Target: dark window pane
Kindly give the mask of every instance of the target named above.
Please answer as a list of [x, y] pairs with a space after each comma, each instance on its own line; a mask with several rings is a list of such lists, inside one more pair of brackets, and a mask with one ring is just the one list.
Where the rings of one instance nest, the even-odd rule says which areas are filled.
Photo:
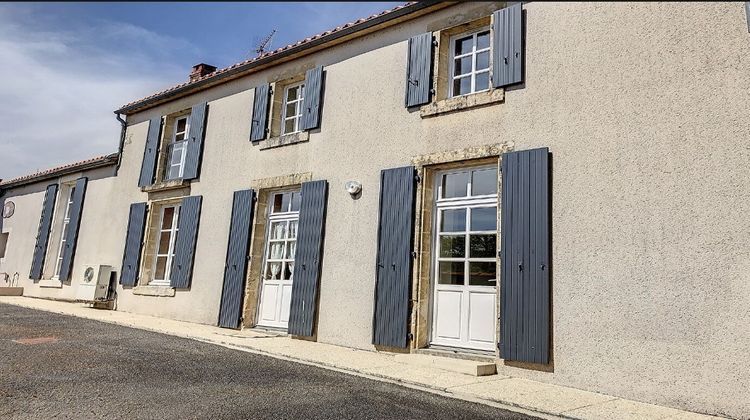
[[451, 258], [463, 258], [465, 255], [465, 247], [466, 243], [464, 235], [459, 236], [440, 236], [440, 257]]
[[472, 173], [472, 195], [483, 195], [496, 194], [497, 190], [497, 168], [493, 167], [488, 169], [474, 170]]
[[470, 271], [469, 285], [474, 286], [496, 286], [496, 262], [471, 262], [469, 267]]
[[474, 91], [477, 92], [484, 90], [487, 90], [489, 87], [489, 72], [485, 72], [476, 75], [475, 83], [475, 87]]
[[477, 36], [477, 50], [486, 49], [484, 48], [489, 48], [490, 44], [490, 40], [489, 31], [484, 32], [480, 33]]
[[458, 58], [454, 60], [454, 76], [470, 73], [472, 69], [472, 56], [465, 56], [467, 57]]
[[187, 120], [185, 119], [179, 119], [177, 122], [177, 126], [176, 131], [177, 133], [184, 132], [186, 128], [186, 124]]
[[454, 46], [455, 46], [454, 55], [460, 55], [465, 54], [472, 51], [473, 45], [473, 36], [469, 36], [464, 38], [456, 39]]
[[438, 283], [441, 284], [464, 285], [464, 262], [451, 262], [441, 261], [439, 264], [439, 272]]
[[162, 229], [166, 230], [169, 229], [172, 225], [173, 218], [174, 214], [174, 208], [172, 207], [168, 207], [164, 209], [162, 224]]
[[171, 234], [168, 230], [167, 232], [163, 232], [160, 234], [160, 238], [159, 243], [157, 254], [168, 254], [171, 235]]
[[296, 132], [295, 131], [295, 119], [286, 119], [284, 125], [284, 134]]
[[286, 118], [293, 117], [297, 115], [297, 105], [296, 103], [286, 104], [286, 112], [285, 116]]
[[477, 71], [489, 68], [489, 51], [485, 51], [485, 52], [478, 53], [476, 56], [476, 71]]
[[453, 95], [458, 96], [466, 94], [471, 93], [471, 76], [467, 76], [459, 79], [455, 79], [453, 83]]
[[167, 257], [158, 257], [156, 263], [156, 269], [154, 275], [154, 279], [159, 280], [165, 280], [165, 273], [166, 269]]
[[463, 197], [467, 196], [467, 186], [469, 182], [469, 172], [461, 172], [459, 173], [451, 173], [443, 176], [442, 185], [442, 198], [448, 198]]
[[285, 212], [289, 212], [289, 206], [291, 199], [291, 193], [286, 192], [284, 193], [277, 193], [274, 197], [274, 202], [272, 212], [274, 213]]
[[496, 235], [470, 235], [470, 258], [496, 258]]
[[296, 99], [297, 97], [298, 87], [292, 87], [288, 89], [287, 94], [287, 101], [291, 101]]
[[287, 264], [284, 264], [284, 270], [282, 279], [287, 280], [291, 278], [291, 274], [292, 274], [291, 270], [289, 266], [289, 263], [285, 263]]
[[462, 232], [466, 231], [466, 209], [451, 209], [442, 211], [442, 216], [440, 232]]
[[485, 207], [481, 208], [471, 208], [471, 231], [492, 231], [496, 230], [497, 216], [497, 212], [496, 207]]

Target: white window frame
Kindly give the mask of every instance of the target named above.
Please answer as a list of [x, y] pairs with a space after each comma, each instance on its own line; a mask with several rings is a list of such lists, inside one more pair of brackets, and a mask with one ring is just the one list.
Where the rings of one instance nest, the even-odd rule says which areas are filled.
[[[490, 231], [472, 231], [471, 226], [471, 213], [473, 209], [492, 207], [498, 208], [498, 193], [482, 195], [472, 195], [472, 179], [470, 175], [467, 185], [466, 196], [450, 198], [443, 198], [443, 177], [448, 174], [497, 168], [496, 165], [469, 167], [438, 172], [436, 179], [437, 185], [435, 203], [434, 231], [433, 258], [434, 263], [433, 272], [435, 286], [439, 281], [439, 262], [443, 261], [450, 262], [464, 262], [464, 284], [455, 286], [484, 287], [492, 286], [470, 286], [470, 262], [497, 262], [498, 256], [480, 258], [476, 257], [470, 257], [470, 241], [471, 235], [495, 235], [498, 242], [497, 234], [498, 229]], [[441, 232], [441, 226], [443, 210], [462, 209], [466, 210], [465, 230], [460, 232]], [[440, 257], [440, 240], [442, 236], [461, 236], [465, 236], [465, 246], [464, 257]], [[496, 251], [500, 244], [496, 242]], [[494, 286], [497, 287], [497, 278]]]
[[[164, 205], [159, 212], [159, 223], [157, 227], [157, 232], [155, 240], [154, 259], [152, 271], [153, 275], [149, 285], [152, 286], [170, 286], [171, 274], [171, 268], [174, 257], [176, 239], [178, 232], [180, 210], [180, 204]], [[161, 236], [165, 232], [170, 232], [170, 238], [167, 254], [159, 254], [159, 248]], [[165, 269], [164, 279], [156, 279], [157, 266], [159, 257], [167, 257]], [[174, 208], [174, 212], [172, 221], [172, 225], [168, 229], [164, 229], [163, 224], [165, 211], [169, 208]]]
[[[281, 130], [280, 128], [281, 135], [286, 135], [296, 133], [301, 131], [299, 127], [300, 120], [302, 115], [304, 99], [304, 90], [305, 84], [303, 80], [302, 82], [291, 84], [285, 87], [282, 105]], [[296, 99], [288, 102], [288, 96], [289, 90], [294, 88], [299, 88]], [[291, 116], [287, 115], [287, 104], [295, 104], [296, 115]], [[294, 130], [286, 133], [286, 121], [294, 119]]]
[[[491, 83], [492, 55], [492, 37], [489, 27], [484, 27], [479, 29], [452, 36], [449, 41], [450, 56], [449, 69], [449, 97], [459, 97], [490, 90]], [[456, 58], [472, 57], [472, 67], [470, 72], [456, 76], [454, 73]], [[462, 38], [472, 37], [472, 51], [457, 56], [456, 53], [455, 41]], [[459, 95], [454, 95], [454, 84], [455, 80], [465, 78], [470, 77], [471, 86], [470, 92]], [[488, 68], [477, 71], [476, 67], [477, 55], [483, 52], [488, 52]], [[476, 75], [486, 73], [488, 76], [488, 88], [480, 90], [476, 90]], [[477, 35], [484, 32], [488, 32], [489, 42], [488, 47], [483, 49], [477, 50]]]
[[[187, 115], [175, 118], [173, 131], [168, 148], [166, 159], [165, 179], [168, 180], [179, 179], [183, 177], [186, 157], [187, 145], [190, 123], [189, 114]], [[185, 127], [184, 131], [177, 131], [180, 120], [185, 120]], [[178, 176], [171, 177], [170, 175], [173, 167], [177, 167]], [[173, 157], [175, 153], [179, 153], [180, 157], [178, 163], [173, 163]], [[183, 140], [177, 141], [177, 136], [180, 134], [184, 134]]]
[[[64, 251], [64, 247], [66, 242], [66, 233], [70, 220], [70, 211], [72, 206], [75, 187], [74, 185], [65, 184], [64, 186], [67, 194], [67, 198], [63, 212], [63, 217], [59, 234], [59, 243], [57, 255], [55, 262], [52, 279], [59, 279]], [[59, 199], [63, 199], [62, 193]]]

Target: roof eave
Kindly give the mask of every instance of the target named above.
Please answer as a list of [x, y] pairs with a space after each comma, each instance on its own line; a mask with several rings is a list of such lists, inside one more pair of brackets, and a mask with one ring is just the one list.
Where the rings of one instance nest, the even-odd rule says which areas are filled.
[[6, 190], [51, 179], [57, 178], [63, 175], [115, 165], [117, 162], [119, 154], [117, 153], [113, 153], [103, 157], [102, 159], [84, 163], [78, 165], [62, 168], [42, 174], [16, 180], [10, 180], [6, 183], [0, 183], [0, 191]]
[[342, 38], [351, 36], [409, 15], [416, 14], [411, 18], [415, 18], [430, 11], [450, 6], [456, 2], [446, 2], [438, 0], [424, 0], [389, 13], [335, 32], [275, 54], [236, 67], [221, 73], [175, 89], [153, 97], [124, 106], [114, 111], [117, 114], [130, 115], [158, 105], [196, 92], [221, 83], [246, 75], [259, 68], [267, 67], [286, 58], [300, 54], [310, 50], [309, 53], [319, 50], [321, 46], [332, 43]]

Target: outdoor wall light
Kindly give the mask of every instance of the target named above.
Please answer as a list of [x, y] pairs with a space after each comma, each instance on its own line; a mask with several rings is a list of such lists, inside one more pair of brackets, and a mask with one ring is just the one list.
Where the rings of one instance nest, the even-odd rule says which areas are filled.
[[361, 192], [362, 188], [362, 186], [360, 182], [356, 181], [346, 181], [345, 186], [346, 190], [350, 195], [355, 196]]

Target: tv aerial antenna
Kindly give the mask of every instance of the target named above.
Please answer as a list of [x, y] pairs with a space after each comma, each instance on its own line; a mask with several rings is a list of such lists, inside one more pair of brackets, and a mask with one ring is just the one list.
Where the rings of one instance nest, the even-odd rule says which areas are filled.
[[258, 55], [259, 56], [266, 52], [268, 48], [269, 47], [273, 37], [277, 31], [274, 28], [270, 33], [257, 44], [255, 51]]

